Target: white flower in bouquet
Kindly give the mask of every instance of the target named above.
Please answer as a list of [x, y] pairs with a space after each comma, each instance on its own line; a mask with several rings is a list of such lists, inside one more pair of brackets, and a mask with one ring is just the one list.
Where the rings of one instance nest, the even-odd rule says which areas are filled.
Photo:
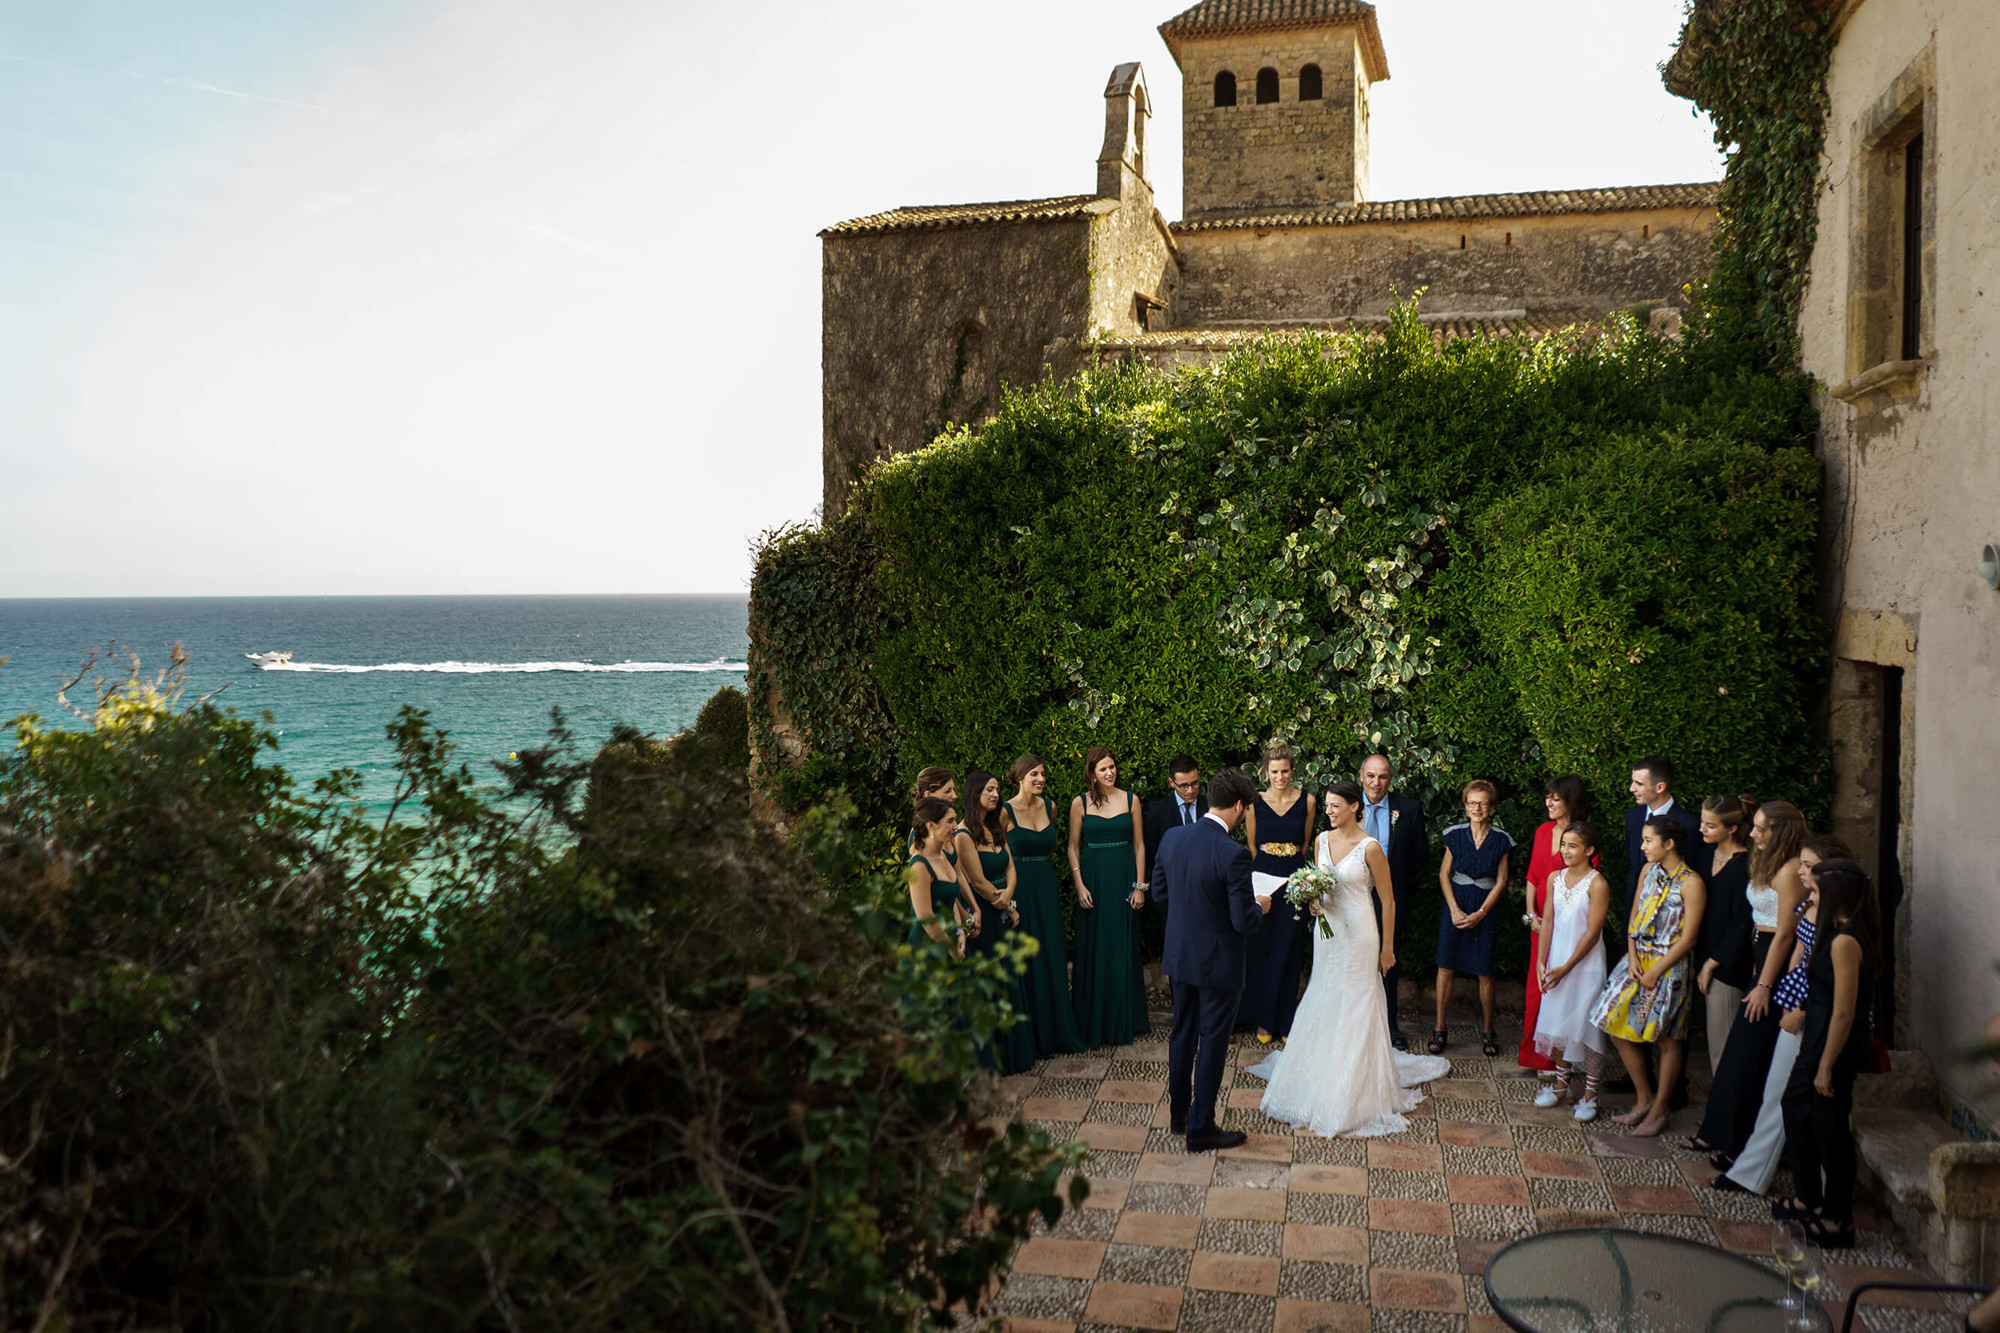
[[[1286, 882], [1286, 900], [1298, 911], [1305, 912], [1337, 888], [1337, 881], [1330, 871], [1314, 866], [1305, 866], [1294, 872]], [[1323, 911], [1317, 916], [1320, 933], [1329, 939], [1333, 937], [1332, 923]]]

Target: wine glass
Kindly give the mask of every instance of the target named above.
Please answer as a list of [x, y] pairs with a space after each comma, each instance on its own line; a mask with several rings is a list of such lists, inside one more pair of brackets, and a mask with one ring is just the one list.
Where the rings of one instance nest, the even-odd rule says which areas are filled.
[[[1803, 1295], [1808, 1296], [1826, 1280], [1826, 1271], [1818, 1255], [1807, 1249], [1791, 1268], [1791, 1279]], [[1811, 1333], [1818, 1327], [1811, 1314], [1812, 1302], [1801, 1298], [1789, 1326], [1804, 1333]]]
[[1772, 1226], [1772, 1253], [1786, 1275], [1786, 1292], [1779, 1305], [1795, 1317], [1803, 1313], [1804, 1303], [1793, 1294], [1793, 1274], [1808, 1255], [1803, 1226], [1798, 1221], [1777, 1221]]

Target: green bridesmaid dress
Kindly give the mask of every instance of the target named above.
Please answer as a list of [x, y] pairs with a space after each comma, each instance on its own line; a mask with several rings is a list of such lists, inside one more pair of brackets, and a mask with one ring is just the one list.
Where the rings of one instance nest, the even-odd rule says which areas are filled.
[[1042, 1057], [1082, 1052], [1085, 1046], [1076, 1028], [1070, 992], [1068, 956], [1057, 875], [1050, 858], [1061, 837], [1051, 801], [1042, 798], [1048, 825], [1040, 830], [1028, 830], [1015, 823], [1006, 834], [1017, 873], [1016, 901], [1021, 917], [1020, 930], [1035, 937], [1041, 946], [1021, 979], [1025, 1010], [1037, 1054]]
[[[958, 881], [944, 881], [937, 879], [928, 862], [920, 855], [912, 855], [907, 865], [913, 866], [922, 865], [931, 876], [931, 892], [933, 912], [948, 933], [956, 924], [952, 909], [957, 903], [961, 888]], [[921, 919], [917, 918], [912, 904], [912, 921], [907, 938], [911, 946], [920, 946], [931, 941]], [[953, 942], [947, 933], [947, 947]], [[950, 858], [955, 866], [955, 856]]]
[[1084, 883], [1096, 905], [1090, 910], [1078, 906], [1076, 935], [1077, 957], [1074, 1002], [1078, 1027], [1087, 1047], [1131, 1043], [1136, 1035], [1150, 1032], [1144, 983], [1138, 913], [1129, 903], [1135, 869], [1132, 838], [1134, 814], [1129, 793], [1127, 810], [1107, 819], [1084, 811], [1078, 859]]
[[[981, 1064], [1007, 1075], [1026, 1072], [1038, 1059], [1032, 1024], [1024, 1019], [997, 1037], [991, 1049], [981, 1049]], [[1007, 916], [998, 906], [981, 898], [982, 927], [979, 933], [968, 941], [968, 957], [994, 953], [1002, 942], [1010, 938], [1012, 929]], [[976, 848], [982, 875], [997, 888], [1004, 888], [1010, 856], [1008, 848], [992, 851]], [[1025, 1016], [1028, 1011], [1021, 977], [1017, 976], [1009, 981], [1007, 999], [1015, 1013]], [[966, 893], [973, 895], [972, 886], [966, 885]]]

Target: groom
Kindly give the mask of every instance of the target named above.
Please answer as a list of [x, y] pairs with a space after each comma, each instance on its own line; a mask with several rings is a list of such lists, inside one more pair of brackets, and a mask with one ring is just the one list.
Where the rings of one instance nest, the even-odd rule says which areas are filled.
[[1207, 784], [1208, 811], [1192, 824], [1166, 830], [1151, 876], [1151, 894], [1168, 918], [1162, 968], [1173, 980], [1174, 1017], [1169, 1052], [1169, 1099], [1172, 1132], [1185, 1134], [1190, 1152], [1229, 1148], [1246, 1142], [1245, 1133], [1219, 1130], [1213, 1120], [1227, 1051], [1245, 979], [1243, 938], [1261, 928], [1272, 899], [1255, 897], [1251, 887], [1251, 853], [1231, 836], [1257, 791], [1242, 771], [1225, 767]]

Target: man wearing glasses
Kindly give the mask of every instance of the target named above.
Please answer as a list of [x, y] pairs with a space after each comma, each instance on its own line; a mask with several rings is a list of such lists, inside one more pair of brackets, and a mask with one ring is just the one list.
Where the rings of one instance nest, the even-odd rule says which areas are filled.
[[[1169, 760], [1170, 792], [1149, 804], [1143, 814], [1146, 861], [1149, 870], [1156, 863], [1161, 840], [1169, 828], [1193, 824], [1207, 812], [1208, 804], [1199, 767], [1194, 759], [1183, 753]], [[1165, 914], [1171, 908], [1163, 908], [1162, 919], [1164, 924]]]

